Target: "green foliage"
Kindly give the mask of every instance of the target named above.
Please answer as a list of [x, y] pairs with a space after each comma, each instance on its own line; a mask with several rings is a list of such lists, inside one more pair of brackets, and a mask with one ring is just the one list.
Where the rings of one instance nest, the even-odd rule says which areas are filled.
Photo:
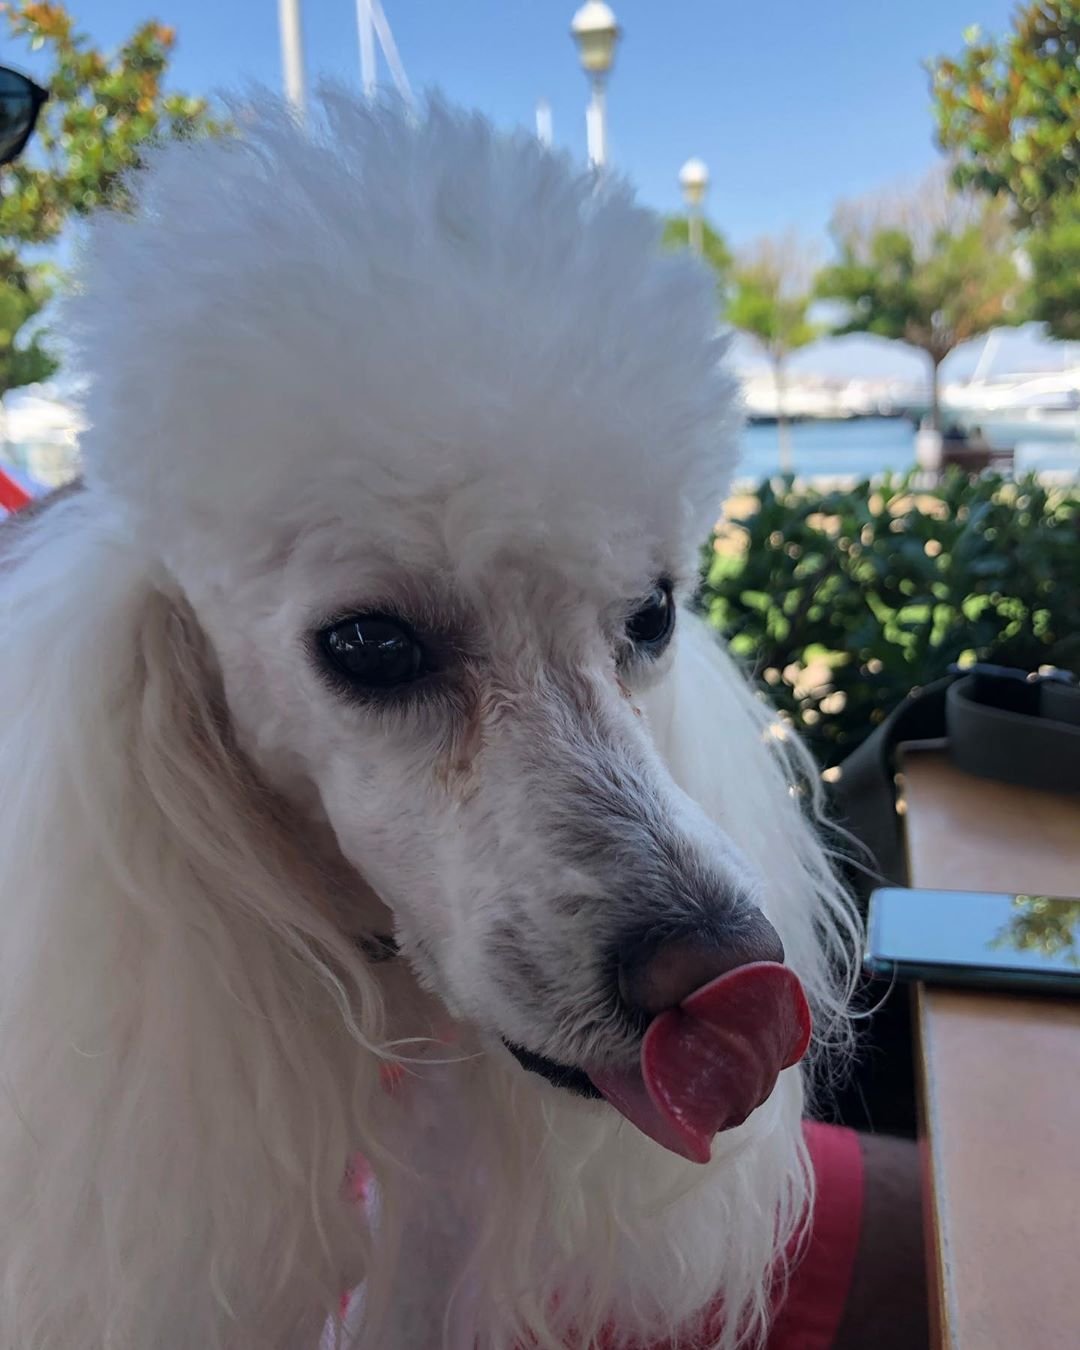
[[21, 2], [1, 5], [11, 37], [48, 52], [52, 65], [45, 81], [51, 98], [42, 110], [31, 153], [4, 170], [3, 196], [0, 202], [0, 235], [12, 242], [40, 244], [55, 241], [71, 215], [84, 215], [102, 206], [126, 205], [123, 176], [141, 164], [148, 146], [161, 139], [190, 136], [212, 126], [205, 101], [163, 89], [175, 38], [174, 30], [153, 20], [140, 25], [114, 53], [107, 54], [95, 47], [60, 4]]
[[727, 312], [728, 321], [735, 327], [756, 339], [772, 360], [783, 359], [793, 351], [815, 340], [820, 332], [807, 318], [811, 295], [784, 295], [776, 272], [757, 264], [736, 269], [733, 280], [733, 289]]
[[[724, 238], [708, 221], [702, 220], [702, 258], [716, 273], [718, 298], [722, 309], [725, 303], [733, 258]], [[690, 248], [689, 223], [687, 216], [670, 216], [665, 221], [663, 235], [663, 246], [673, 249]]]
[[883, 228], [864, 241], [852, 236], [838, 240], [842, 260], [823, 270], [817, 286], [820, 297], [840, 300], [848, 306], [847, 316], [836, 328], [838, 334], [863, 331], [906, 342], [940, 360], [961, 343], [1011, 319], [1018, 293], [1019, 280], [1009, 241], [992, 237], [978, 223], [955, 233], [936, 231], [930, 249], [922, 257], [912, 237], [901, 229]]
[[43, 333], [39, 331], [26, 338], [25, 333], [47, 303], [52, 293], [48, 270], [43, 264], [32, 268], [14, 267], [7, 276], [0, 270], [0, 392], [45, 380], [55, 372], [57, 363], [43, 345]]
[[772, 365], [776, 394], [777, 421], [781, 464], [785, 471], [792, 465], [792, 452], [786, 408], [785, 367], [787, 359], [793, 351], [814, 341], [820, 330], [807, 319], [812, 296], [809, 286], [810, 271], [805, 251], [792, 234], [782, 238], [762, 238], [750, 253], [739, 260], [732, 273], [732, 289], [726, 317], [731, 325], [753, 338], [764, 351]]
[[1032, 266], [1032, 317], [1044, 321], [1051, 336], [1066, 341], [1080, 341], [1080, 191], [1051, 205], [1045, 225], [1032, 233], [1027, 242], [1027, 250]]
[[808, 310], [813, 297], [809, 285], [809, 269], [804, 251], [792, 235], [782, 238], [764, 238], [735, 265], [732, 274], [732, 288], [727, 317], [732, 326], [752, 336], [775, 364], [780, 364], [793, 351], [815, 340], [820, 331], [808, 321]]
[[984, 37], [977, 27], [965, 34], [965, 50], [956, 58], [944, 57], [929, 65], [940, 146], [957, 156], [956, 183], [1010, 198], [1022, 225], [1046, 218], [1055, 200], [1080, 188], [1080, 0], [1034, 0], [1018, 8], [1012, 32], [1003, 38]]
[[922, 231], [922, 238], [911, 228], [839, 214], [833, 228], [840, 260], [823, 270], [817, 281], [818, 296], [842, 302], [846, 312], [833, 331], [837, 333], [866, 332], [912, 345], [928, 355], [932, 371], [931, 400], [934, 424], [938, 425], [938, 369], [943, 359], [958, 345], [1001, 324], [1013, 323], [1024, 317], [1020, 304], [1022, 287], [1014, 258], [1014, 240], [999, 212], [989, 210], [967, 218], [947, 219]]
[[[805, 279], [810, 272], [794, 238], [760, 240], [752, 253], [735, 260], [722, 237], [703, 221], [702, 257], [716, 273], [718, 299], [721, 310], [729, 324], [752, 337], [762, 348], [772, 363], [776, 385], [782, 464], [789, 464], [791, 452], [785, 412], [784, 362], [793, 351], [817, 339], [820, 330], [808, 320], [808, 310], [813, 298]], [[670, 217], [665, 224], [664, 243], [666, 247], [689, 247], [689, 223], [686, 217]]]
[[153, 20], [139, 26], [114, 53], [103, 53], [76, 26], [62, 4], [21, 1], [0, 6], [10, 37], [49, 54], [50, 67], [44, 81], [50, 92], [28, 153], [18, 162], [0, 169], [0, 397], [10, 389], [49, 374], [56, 364], [44, 347], [40, 331], [27, 343], [19, 332], [38, 315], [49, 298], [51, 273], [27, 251], [55, 243], [68, 221], [103, 207], [126, 207], [125, 174], [140, 165], [148, 147], [161, 139], [187, 136], [215, 129], [204, 101], [163, 89], [175, 38], [173, 30]]
[[699, 601], [709, 620], [729, 638], [734, 652], [748, 662], [772, 700], [807, 739], [823, 767], [841, 761], [912, 689], [942, 676], [953, 661], [987, 660], [1031, 670], [1047, 663], [1080, 672], [1080, 492], [1048, 488], [1032, 476], [1015, 483], [994, 475], [973, 481], [955, 470], [933, 489], [916, 489], [909, 477], [890, 477], [843, 491], [794, 486], [790, 478], [763, 483], [755, 495], [730, 504], [735, 518], [721, 528], [706, 551]]

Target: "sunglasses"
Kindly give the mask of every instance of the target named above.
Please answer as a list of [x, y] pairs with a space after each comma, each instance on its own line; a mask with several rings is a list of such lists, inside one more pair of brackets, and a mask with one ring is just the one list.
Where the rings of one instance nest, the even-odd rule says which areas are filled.
[[41, 108], [48, 98], [48, 92], [28, 77], [9, 68], [0, 67], [0, 164], [6, 164], [19, 157], [34, 129]]

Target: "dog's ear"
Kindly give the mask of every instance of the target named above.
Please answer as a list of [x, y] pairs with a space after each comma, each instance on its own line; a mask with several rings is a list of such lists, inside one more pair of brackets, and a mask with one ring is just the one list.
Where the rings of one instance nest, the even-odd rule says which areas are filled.
[[366, 1235], [341, 1194], [346, 1158], [371, 1144], [361, 1132], [378, 1089], [379, 1000], [371, 971], [333, 919], [333, 869], [312, 851], [234, 748], [202, 637], [184, 604], [150, 578], [144, 562], [88, 491], [58, 505], [23, 530], [0, 568], [0, 915], [0, 1346], [37, 1350], [180, 1350], [317, 1345], [325, 1313], [364, 1268]]

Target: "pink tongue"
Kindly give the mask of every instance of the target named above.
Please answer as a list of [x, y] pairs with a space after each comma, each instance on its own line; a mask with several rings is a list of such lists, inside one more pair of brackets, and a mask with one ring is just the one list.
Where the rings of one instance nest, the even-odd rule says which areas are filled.
[[811, 1035], [811, 1015], [799, 978], [787, 967], [770, 961], [738, 966], [690, 994], [679, 1007], [662, 1012], [649, 1026], [641, 1046], [640, 1069], [604, 1070], [589, 1074], [596, 1087], [614, 1107], [651, 1139], [688, 1159], [703, 1163], [709, 1161], [713, 1135], [741, 1124], [770, 1095], [780, 1071], [798, 1062], [806, 1051]]

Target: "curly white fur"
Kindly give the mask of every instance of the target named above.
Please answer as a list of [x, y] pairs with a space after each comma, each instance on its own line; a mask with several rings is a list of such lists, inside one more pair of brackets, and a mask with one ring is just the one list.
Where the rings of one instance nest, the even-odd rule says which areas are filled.
[[[307, 1350], [326, 1321], [363, 1350], [493, 1350], [590, 1344], [606, 1324], [627, 1342], [673, 1334], [722, 1298], [724, 1350], [762, 1331], [777, 1260], [801, 1223], [809, 1188], [799, 1131], [804, 1087], [793, 1069], [744, 1126], [719, 1137], [705, 1169], [666, 1154], [602, 1104], [579, 1100], [521, 1069], [499, 1044], [503, 1036], [565, 1063], [613, 1062], [634, 1049], [598, 973], [624, 925], [665, 904], [672, 857], [684, 859], [707, 910], [714, 894], [751, 895], [772, 919], [812, 997], [821, 1040], [842, 1039], [852, 917], [813, 826], [809, 767], [698, 623], [684, 614], [672, 653], [650, 667], [620, 654], [620, 623], [661, 574], [685, 587], [733, 463], [734, 398], [713, 333], [709, 280], [685, 259], [660, 256], [655, 222], [616, 180], [597, 184], [537, 147], [435, 103], [418, 122], [328, 93], [319, 125], [304, 132], [271, 99], [238, 106], [239, 139], [164, 151], [142, 186], [139, 215], [98, 225], [72, 315], [90, 380], [86, 489], [0, 537], [0, 894], [0, 1347], [4, 1350]], [[341, 613], [398, 612], [451, 646], [447, 686], [425, 703], [380, 708], [343, 700], [317, 668], [310, 634]], [[342, 1196], [345, 1161], [359, 1151], [373, 1163], [379, 1196], [366, 1219]], [[394, 927], [406, 959], [372, 965], [356, 939]], [[348, 1332], [335, 1319], [341, 1291], [363, 1284], [363, 1313]], [[379, 1068], [396, 1059], [406, 1077], [387, 1092]]]

